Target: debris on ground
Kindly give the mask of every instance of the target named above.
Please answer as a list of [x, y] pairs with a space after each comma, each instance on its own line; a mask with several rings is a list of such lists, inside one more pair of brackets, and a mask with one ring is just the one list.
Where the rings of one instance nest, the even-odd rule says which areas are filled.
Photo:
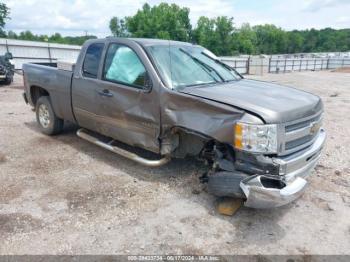
[[242, 205], [243, 204], [243, 200], [242, 199], [226, 197], [222, 197], [222, 198], [217, 199], [217, 210], [220, 214], [229, 216], [233, 216], [239, 209]]

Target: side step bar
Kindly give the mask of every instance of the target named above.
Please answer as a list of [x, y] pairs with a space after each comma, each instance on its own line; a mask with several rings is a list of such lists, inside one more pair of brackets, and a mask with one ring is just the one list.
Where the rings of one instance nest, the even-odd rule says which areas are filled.
[[112, 144], [114, 140], [113, 140], [108, 143], [103, 142], [101, 141], [97, 138], [89, 134], [83, 129], [79, 129], [77, 132], [77, 136], [103, 148], [115, 153], [134, 161], [140, 164], [151, 167], [157, 167], [165, 164], [169, 162], [170, 160], [170, 156], [166, 156], [158, 160], [152, 160], [143, 158], [136, 154], [116, 146], [112, 145]]

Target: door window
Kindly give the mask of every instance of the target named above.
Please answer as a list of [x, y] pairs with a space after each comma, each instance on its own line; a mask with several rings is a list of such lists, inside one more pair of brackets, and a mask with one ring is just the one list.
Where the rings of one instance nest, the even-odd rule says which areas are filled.
[[92, 78], [97, 78], [98, 71], [101, 58], [104, 45], [103, 43], [96, 43], [90, 45], [87, 50], [86, 53], [83, 65], [83, 74], [85, 77]]
[[104, 74], [103, 76], [105, 80], [118, 83], [121, 83], [143, 89], [147, 87], [148, 77], [144, 66], [135, 52], [130, 48], [126, 46], [117, 44], [111, 44], [108, 49], [106, 56], [105, 64], [104, 69]]

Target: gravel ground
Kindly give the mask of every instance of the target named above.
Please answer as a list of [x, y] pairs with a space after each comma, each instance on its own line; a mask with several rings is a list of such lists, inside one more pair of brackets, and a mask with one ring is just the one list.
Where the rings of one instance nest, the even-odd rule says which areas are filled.
[[255, 210], [242, 207], [234, 217], [220, 216], [215, 210], [215, 199], [197, 184], [203, 166], [194, 160], [176, 160], [161, 168], [152, 169], [141, 166], [80, 139], [75, 134], [76, 127], [66, 126], [64, 134], [53, 137], [44, 136], [38, 131], [34, 114], [21, 98], [22, 86], [19, 77], [11, 87], [0, 87], [0, 254], [218, 254], [349, 254], [350, 244], [350, 73], [320, 72], [305, 72], [263, 76], [254, 78], [295, 86], [321, 96], [325, 104], [325, 127], [328, 133], [328, 141], [320, 162], [312, 176], [308, 190], [299, 200], [287, 206], [272, 210]]

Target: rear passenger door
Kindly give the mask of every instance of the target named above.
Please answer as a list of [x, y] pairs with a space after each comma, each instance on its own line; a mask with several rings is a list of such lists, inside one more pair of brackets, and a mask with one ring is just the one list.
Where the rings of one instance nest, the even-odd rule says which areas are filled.
[[115, 42], [108, 45], [104, 61], [98, 93], [100, 94], [97, 101], [98, 105], [98, 113], [101, 117], [100, 122], [104, 134], [131, 145], [137, 146], [159, 153], [159, 143], [158, 139], [160, 123], [159, 102], [159, 97], [152, 83], [151, 75], [145, 64], [149, 66], [149, 62], [145, 57], [141, 47], [134, 43], [129, 45]]
[[100, 97], [98, 93], [99, 87], [101, 81], [98, 79], [102, 62], [102, 57], [105, 44], [103, 43], [93, 43], [88, 46], [86, 50], [82, 50], [83, 59], [78, 59], [78, 61], [84, 59], [81, 66], [81, 70], [74, 72], [72, 83], [72, 104], [75, 117], [79, 125], [88, 129], [96, 131], [99, 131], [99, 118], [98, 114], [99, 110], [99, 105], [97, 102]]

